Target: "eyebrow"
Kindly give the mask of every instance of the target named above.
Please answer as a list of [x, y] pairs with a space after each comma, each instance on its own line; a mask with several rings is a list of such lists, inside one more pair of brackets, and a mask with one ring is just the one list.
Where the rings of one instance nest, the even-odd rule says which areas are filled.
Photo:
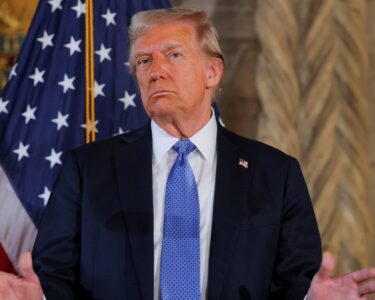
[[179, 48], [181, 49], [185, 48], [180, 44], [169, 44], [171, 45], [167, 45], [164, 50], [163, 48], [162, 51], [167, 51], [179, 49]]
[[[167, 44], [160, 50], [163, 52], [164, 52], [172, 50], [180, 49], [184, 49], [183, 45], [179, 44]], [[137, 57], [145, 55], [150, 55], [150, 53], [149, 51], [141, 50], [136, 52], [135, 52], [134, 56]]]

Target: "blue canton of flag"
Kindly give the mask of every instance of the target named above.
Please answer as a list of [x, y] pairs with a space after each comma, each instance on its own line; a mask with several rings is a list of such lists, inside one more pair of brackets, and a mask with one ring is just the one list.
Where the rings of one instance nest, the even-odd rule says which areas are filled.
[[[10, 73], [8, 84], [0, 98], [0, 162], [16, 194], [36, 226], [38, 225], [43, 209], [47, 202], [54, 181], [62, 164], [64, 151], [85, 143], [85, 22], [86, 4], [80, 0], [41, 0], [17, 62]], [[148, 121], [137, 93], [137, 89], [128, 68], [128, 43], [127, 30], [131, 16], [137, 11], [171, 6], [167, 0], [102, 0], [94, 2], [95, 103], [96, 109], [96, 121], [89, 128], [96, 131], [98, 140], [142, 126]]]

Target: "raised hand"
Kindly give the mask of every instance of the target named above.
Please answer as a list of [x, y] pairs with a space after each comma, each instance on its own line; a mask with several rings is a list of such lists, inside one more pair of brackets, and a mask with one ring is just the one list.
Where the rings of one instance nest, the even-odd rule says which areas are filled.
[[19, 263], [20, 269], [20, 276], [15, 275], [3, 272], [0, 272], [0, 299], [5, 300], [43, 300], [43, 292], [41, 287], [40, 282], [37, 276], [33, 270], [32, 263], [31, 253], [27, 252], [21, 256]]
[[375, 296], [371, 296], [370, 294], [375, 292], [375, 268], [371, 268], [363, 269], [339, 276], [335, 277], [330, 277], [334, 268], [334, 258], [329, 252], [324, 253], [322, 263], [319, 271], [314, 276], [307, 296], [307, 300], [350, 300], [375, 299]]

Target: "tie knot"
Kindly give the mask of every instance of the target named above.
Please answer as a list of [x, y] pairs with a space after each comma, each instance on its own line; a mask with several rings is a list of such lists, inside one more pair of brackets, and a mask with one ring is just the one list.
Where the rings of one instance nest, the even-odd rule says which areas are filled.
[[174, 144], [172, 148], [179, 154], [183, 154], [187, 155], [191, 152], [196, 148], [194, 144], [189, 140], [185, 139], [186, 140], [180, 140]]

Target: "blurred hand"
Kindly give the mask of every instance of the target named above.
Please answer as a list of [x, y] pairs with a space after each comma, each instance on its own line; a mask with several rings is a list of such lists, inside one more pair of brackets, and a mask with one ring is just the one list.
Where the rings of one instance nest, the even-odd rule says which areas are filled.
[[0, 299], [5, 300], [43, 300], [43, 292], [38, 278], [34, 271], [33, 272], [31, 253], [26, 251], [21, 257], [19, 262], [20, 270], [20, 276], [15, 275], [3, 272], [0, 272]]
[[330, 253], [326, 252], [323, 255], [322, 263], [319, 271], [314, 276], [307, 296], [307, 300], [348, 300], [371, 299], [375, 299], [375, 296], [370, 296], [370, 294], [375, 292], [375, 268], [371, 268], [363, 269], [340, 276], [334, 277], [330, 277], [334, 268], [334, 258]]

